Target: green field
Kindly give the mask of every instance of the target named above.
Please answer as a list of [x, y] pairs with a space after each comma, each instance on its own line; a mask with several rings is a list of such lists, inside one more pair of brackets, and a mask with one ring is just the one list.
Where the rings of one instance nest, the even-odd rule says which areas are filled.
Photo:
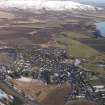
[[68, 50], [69, 54], [75, 58], [79, 57], [81, 59], [86, 59], [87, 61], [86, 63], [82, 63], [82, 66], [90, 70], [93, 70], [100, 73], [105, 73], [105, 68], [99, 67], [97, 66], [96, 62], [103, 61], [105, 60], [105, 55], [103, 53], [99, 52], [93, 48], [89, 47], [89, 46], [79, 42], [78, 39], [81, 38], [92, 38], [88, 36], [83, 34], [75, 33], [77, 32], [65, 31], [67, 32], [63, 32], [57, 35], [56, 34], [56, 39], [58, 42], [59, 43], [66, 46]]

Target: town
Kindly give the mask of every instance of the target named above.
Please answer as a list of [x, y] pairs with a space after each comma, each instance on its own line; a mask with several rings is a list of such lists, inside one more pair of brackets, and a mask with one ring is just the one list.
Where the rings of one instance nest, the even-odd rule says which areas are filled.
[[1, 0], [0, 3], [0, 105], [105, 105], [105, 28], [102, 27], [103, 30], [99, 29], [100, 25], [104, 23], [105, 25], [105, 8], [94, 5], [78, 3], [82, 0], [20, 0], [22, 1], [14, 0]]
[[[89, 80], [91, 78], [94, 76], [96, 76], [97, 77], [101, 75], [94, 72], [86, 70], [80, 67], [79, 66], [80, 62], [78, 58], [78, 61], [77, 59], [72, 62], [71, 61], [72, 58], [68, 55], [66, 49], [62, 48], [58, 48], [52, 47], [54, 48], [35, 48], [19, 50], [19, 52], [15, 52], [17, 51], [15, 48], [15, 51], [10, 48], [10, 49], [5, 48], [5, 50], [10, 56], [10, 50], [12, 51], [12, 55], [16, 55], [11, 57], [15, 58], [14, 59], [12, 63], [13, 64], [5, 65], [0, 65], [0, 80], [5, 84], [16, 91], [24, 97], [26, 96], [24, 95], [22, 91], [17, 89], [12, 82], [12, 79], [19, 79], [24, 77], [25, 78], [31, 78], [37, 80], [41, 80], [45, 85], [50, 84], [56, 84], [60, 85], [66, 82], [70, 83], [72, 87], [72, 91], [69, 92], [67, 96], [65, 96], [65, 100], [68, 101], [79, 99], [81, 99], [81, 98], [93, 101], [99, 104], [100, 105], [105, 105], [104, 98], [105, 100], [105, 86], [103, 85], [97, 85], [95, 86], [90, 83]], [[5, 97], [1, 98], [1, 100], [5, 98]], [[35, 66], [37, 67], [33, 67], [33, 65]], [[2, 94], [2, 89], [1, 92]]]

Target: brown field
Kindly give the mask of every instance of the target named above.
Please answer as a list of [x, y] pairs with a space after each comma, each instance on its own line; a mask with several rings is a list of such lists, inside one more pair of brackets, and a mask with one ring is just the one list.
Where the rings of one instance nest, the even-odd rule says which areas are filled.
[[83, 99], [75, 101], [71, 101], [67, 103], [66, 103], [65, 99], [65, 95], [66, 97], [70, 91], [70, 84], [66, 83], [59, 86], [60, 85], [49, 85], [45, 86], [44, 84], [39, 81], [33, 81], [29, 83], [17, 81], [18, 80], [13, 80], [13, 82], [16, 86], [17, 88], [25, 92], [25, 94], [29, 94], [31, 96], [36, 100], [38, 101], [44, 105], [96, 105], [95, 103], [90, 101], [84, 100]]
[[12, 14], [4, 11], [0, 11], [0, 18], [5, 18], [12, 19], [16, 17]]
[[72, 101], [67, 103], [66, 105], [97, 105], [95, 103], [90, 101], [84, 100], [81, 100], [77, 101]]
[[35, 82], [33, 81], [29, 83], [22, 82], [14, 80], [13, 82], [16, 86], [27, 94], [28, 94], [36, 99], [40, 102], [45, 105], [65, 105], [65, 98], [64, 98], [67, 94], [68, 96], [69, 90], [70, 92], [70, 87], [68, 83], [62, 84], [61, 86], [57, 85], [49, 85], [45, 86], [44, 84], [39, 82], [40, 81]]

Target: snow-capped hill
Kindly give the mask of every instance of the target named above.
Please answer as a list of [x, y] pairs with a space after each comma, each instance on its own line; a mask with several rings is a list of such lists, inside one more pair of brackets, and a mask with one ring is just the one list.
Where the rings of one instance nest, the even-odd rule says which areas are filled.
[[1, 8], [5, 8], [14, 7], [22, 9], [32, 9], [39, 10], [43, 9], [48, 10], [58, 11], [62, 11], [69, 10], [67, 11], [76, 10], [81, 10], [88, 11], [92, 10], [90, 11], [95, 11], [96, 9], [94, 6], [81, 4], [76, 2], [70, 1], [56, 1], [50, 0], [46, 1], [46, 0], [45, 1], [41, 0], [34, 0], [36, 1], [32, 0], [20, 0], [22, 1], [16, 0], [10, 0], [6, 1], [0, 1], [0, 6]]

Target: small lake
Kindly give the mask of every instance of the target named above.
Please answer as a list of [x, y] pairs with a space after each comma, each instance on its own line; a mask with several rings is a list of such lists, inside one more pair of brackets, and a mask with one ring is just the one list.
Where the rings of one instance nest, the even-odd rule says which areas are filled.
[[105, 22], [98, 22], [100, 23], [96, 23], [96, 28], [100, 31], [101, 35], [105, 37]]

